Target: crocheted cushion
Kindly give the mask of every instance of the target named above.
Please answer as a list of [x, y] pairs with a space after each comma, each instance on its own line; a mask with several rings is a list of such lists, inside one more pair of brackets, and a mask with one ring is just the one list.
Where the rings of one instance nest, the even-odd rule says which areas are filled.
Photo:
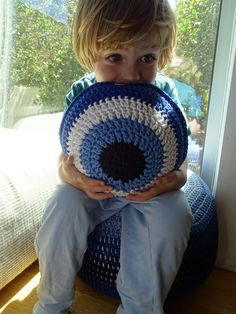
[[[186, 185], [182, 187], [191, 208], [194, 219], [187, 248], [183, 258], [182, 263], [168, 297], [168, 299], [174, 298], [192, 290], [200, 285], [205, 280], [212, 268], [216, 258], [218, 239], [218, 230], [217, 217], [214, 197], [205, 182], [196, 174], [188, 169], [188, 179]], [[120, 298], [116, 289], [116, 279], [119, 268], [120, 241], [121, 225], [121, 216], [119, 212], [117, 214], [98, 225], [90, 235], [88, 239], [88, 248], [85, 254], [82, 268], [79, 275], [82, 279], [97, 290], [111, 297]]]
[[136, 84], [120, 85], [107, 83], [97, 83], [89, 87], [76, 97], [66, 111], [62, 120], [60, 128], [60, 139], [62, 148], [65, 155], [73, 155], [75, 165], [79, 171], [91, 177], [101, 180], [114, 187], [114, 195], [123, 196], [135, 190], [147, 189], [157, 177], [179, 168], [186, 157], [188, 144], [186, 122], [179, 108], [165, 92], [150, 84]]

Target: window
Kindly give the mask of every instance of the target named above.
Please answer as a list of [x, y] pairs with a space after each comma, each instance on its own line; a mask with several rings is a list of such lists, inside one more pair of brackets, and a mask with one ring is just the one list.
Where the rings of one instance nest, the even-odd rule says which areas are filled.
[[[2, 97], [0, 107], [2, 111], [2, 125], [8, 127], [14, 127], [18, 120], [27, 116], [31, 116], [46, 113], [63, 111], [65, 96], [73, 82], [81, 76], [84, 72], [75, 60], [71, 45], [71, 24], [76, 0], [37, 1], [29, 0], [17, 0], [12, 2], [10, 1], [4, 4], [3, 22], [5, 47], [4, 60], [7, 64], [4, 70], [4, 76], [1, 83], [5, 85], [2, 93], [5, 97]], [[7, 77], [7, 82], [3, 82]]]
[[178, 90], [180, 99], [188, 119], [192, 134], [189, 139], [189, 152], [188, 156], [189, 162], [189, 167], [196, 172], [200, 174], [204, 145], [209, 99], [211, 85], [215, 51], [221, 2], [220, 0], [177, 0], [175, 1], [170, 1], [174, 7], [176, 15], [177, 21], [178, 40], [177, 45], [176, 54], [171, 65], [166, 70], [167, 74], [174, 79]]
[[[14, 128], [26, 117], [58, 112], [63, 111], [65, 95], [68, 91], [72, 83], [85, 73], [75, 59], [71, 44], [71, 25], [73, 13], [75, 8], [76, 0], [55, 0], [51, 1], [27, 0], [4, 1], [0, 0], [0, 30], [1, 34], [0, 46], [1, 62], [0, 93], [0, 126]], [[189, 167], [195, 171], [200, 173], [206, 130], [206, 125], [210, 92], [221, 1], [217, 0], [169, 0], [176, 13], [178, 28], [178, 43], [175, 57], [172, 64], [165, 69], [166, 73], [175, 80], [179, 95], [190, 124], [192, 134], [189, 141], [190, 145], [189, 156]]]
[[[235, 116], [235, 86], [236, 76], [235, 72], [236, 68], [236, 0], [223, 0], [222, 2], [216, 52], [212, 84], [211, 86], [210, 103], [208, 112], [207, 129], [205, 140], [203, 159], [201, 170], [201, 174], [204, 179], [209, 185], [215, 194], [216, 189], [220, 189], [220, 194], [225, 200], [229, 197], [227, 196], [228, 185], [235, 186], [234, 177], [235, 179], [235, 166], [233, 157], [235, 154], [235, 142], [236, 126], [233, 120]], [[220, 179], [225, 180], [223, 185], [219, 184]], [[224, 206], [221, 211], [225, 211]], [[233, 212], [233, 204], [231, 209]], [[232, 204], [236, 203], [233, 200]], [[234, 194], [232, 194], [232, 199]]]

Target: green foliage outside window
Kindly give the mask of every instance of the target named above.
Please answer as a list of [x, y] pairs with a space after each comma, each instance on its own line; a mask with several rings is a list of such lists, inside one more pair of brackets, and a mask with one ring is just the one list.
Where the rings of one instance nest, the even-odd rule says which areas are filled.
[[46, 111], [59, 111], [64, 109], [65, 95], [69, 90], [72, 83], [80, 77], [84, 72], [75, 59], [71, 43], [71, 28], [73, 13], [76, 1], [70, 0], [67, 7], [68, 13], [68, 23], [64, 24], [60, 23], [45, 15], [25, 5], [20, 1], [16, 1], [14, 12], [15, 12], [14, 19], [13, 47], [12, 52], [12, 85], [32, 87], [39, 87], [38, 102], [44, 105]]
[[175, 12], [177, 20], [177, 25], [178, 37], [176, 54], [184, 60], [177, 68], [167, 68], [167, 72], [173, 77], [194, 87], [198, 96], [200, 96], [203, 107], [202, 120], [204, 121], [206, 117], [212, 73], [216, 40], [217, 36], [220, 2], [219, 0], [180, 0], [177, 5]]
[[[45, 15], [31, 8], [24, 5], [21, 1], [17, 0], [15, 3], [14, 28], [12, 54], [12, 72], [11, 76], [12, 80], [12, 86], [38, 87], [39, 91], [35, 105], [39, 104], [43, 106], [44, 110], [53, 112], [63, 110], [64, 106], [65, 95], [69, 91], [71, 84], [82, 76], [84, 72], [75, 59], [71, 43], [71, 26], [76, 0], [68, 0], [67, 8], [68, 10], [68, 24], [62, 24]], [[206, 114], [213, 62], [219, 9], [219, 0], [179, 0], [176, 10], [177, 21], [178, 25], [178, 40], [177, 55], [181, 57], [183, 61], [177, 68], [166, 67], [166, 72], [171, 76], [194, 87], [201, 98], [204, 105], [204, 115]]]

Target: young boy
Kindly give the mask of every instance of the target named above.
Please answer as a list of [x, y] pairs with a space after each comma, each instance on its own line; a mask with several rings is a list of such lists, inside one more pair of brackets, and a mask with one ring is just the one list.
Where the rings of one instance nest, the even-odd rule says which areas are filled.
[[[62, 181], [48, 202], [44, 215], [42, 224], [35, 241], [40, 268], [41, 278], [38, 290], [38, 302], [34, 308], [33, 314], [51, 314], [68, 313], [74, 298], [74, 285], [76, 276], [80, 269], [87, 246], [87, 237], [96, 225], [121, 210], [122, 220], [120, 262], [120, 269], [117, 280], [117, 288], [122, 302], [117, 310], [117, 314], [164, 314], [163, 305], [179, 268], [186, 248], [192, 221], [191, 212], [181, 188], [187, 179], [187, 160], [179, 169], [159, 178], [149, 190], [143, 192], [139, 191], [126, 197], [113, 197], [112, 188], [104, 182], [86, 177], [73, 166], [73, 157], [68, 158], [61, 154], [59, 158], [59, 175]], [[123, 84], [130, 83], [152, 83], [165, 91], [179, 104], [175, 86], [171, 80], [158, 73], [171, 59], [175, 44], [176, 28], [174, 17], [167, 0], [79, 0], [73, 28], [73, 42], [76, 55], [81, 65], [92, 72], [73, 84], [72, 89], [67, 96], [67, 107], [81, 91], [96, 82], [110, 81]]]

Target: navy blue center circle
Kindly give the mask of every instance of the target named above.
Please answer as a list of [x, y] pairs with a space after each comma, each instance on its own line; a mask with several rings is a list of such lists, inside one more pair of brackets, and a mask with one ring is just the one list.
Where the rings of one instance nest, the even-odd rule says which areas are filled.
[[131, 143], [127, 143], [123, 142], [120, 143], [116, 141], [110, 145], [103, 149], [100, 155], [100, 163], [102, 168], [107, 175], [111, 177], [115, 180], [121, 180], [124, 182], [128, 182], [129, 180], [133, 180], [141, 175], [143, 175], [145, 167], [145, 159], [142, 151], [136, 146]]

